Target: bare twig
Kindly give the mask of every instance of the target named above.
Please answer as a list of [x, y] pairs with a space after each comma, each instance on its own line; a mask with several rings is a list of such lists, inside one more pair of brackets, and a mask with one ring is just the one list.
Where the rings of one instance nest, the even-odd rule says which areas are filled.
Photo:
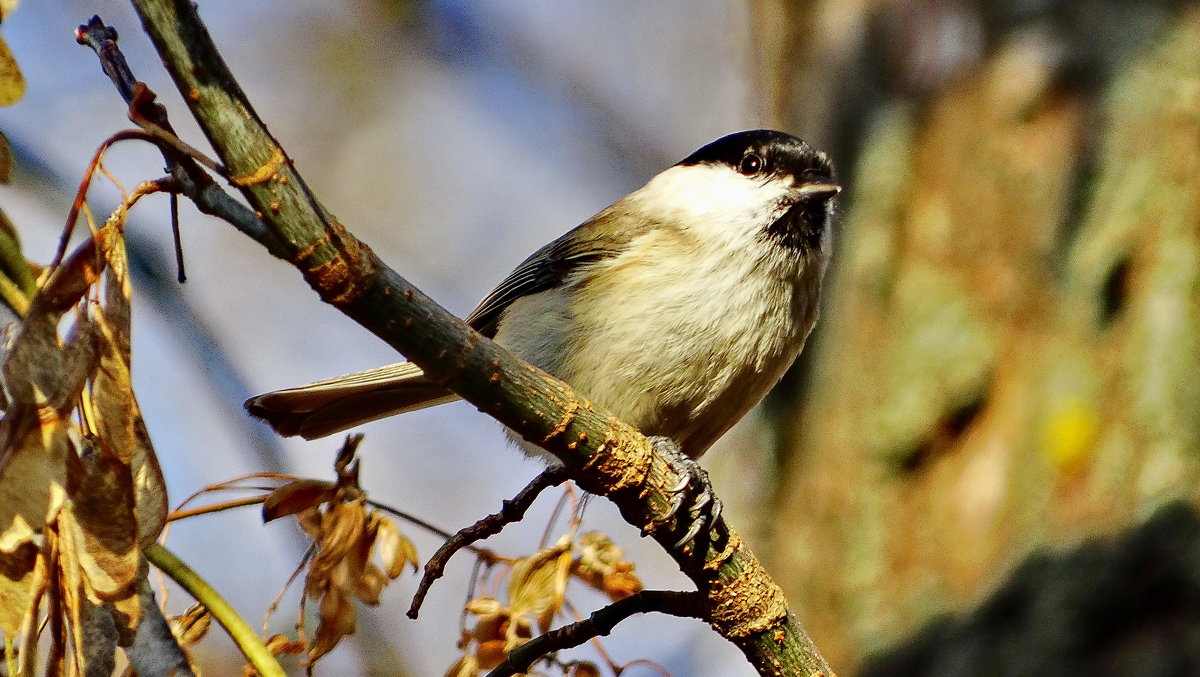
[[562, 483], [569, 478], [563, 466], [552, 466], [536, 477], [511, 500], [504, 500], [500, 511], [489, 515], [479, 520], [474, 524], [461, 530], [448, 539], [434, 554], [425, 565], [425, 569], [407, 614], [409, 618], [417, 618], [420, 607], [432, 584], [443, 575], [445, 566], [454, 554], [478, 541], [499, 533], [507, 525], [522, 519], [530, 506], [545, 489]]
[[512, 650], [506, 660], [490, 672], [487, 677], [504, 677], [527, 672], [534, 662], [540, 658], [557, 651], [577, 647], [597, 637], [608, 635], [617, 624], [634, 614], [656, 612], [682, 617], [703, 618], [705, 613], [704, 596], [699, 592], [655, 591], [645, 590], [595, 611], [589, 618], [547, 632]]

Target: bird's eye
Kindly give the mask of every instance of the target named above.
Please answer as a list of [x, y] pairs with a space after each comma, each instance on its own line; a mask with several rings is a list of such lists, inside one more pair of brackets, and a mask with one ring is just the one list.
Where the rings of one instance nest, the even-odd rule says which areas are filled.
[[752, 175], [761, 171], [764, 163], [761, 157], [755, 154], [747, 154], [741, 161], [738, 167], [738, 171], [744, 175]]

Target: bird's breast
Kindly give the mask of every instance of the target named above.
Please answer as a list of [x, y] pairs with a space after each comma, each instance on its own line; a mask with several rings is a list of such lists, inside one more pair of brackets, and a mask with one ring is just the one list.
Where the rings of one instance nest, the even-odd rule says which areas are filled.
[[816, 317], [815, 294], [808, 294], [820, 267], [795, 256], [757, 259], [737, 250], [720, 257], [706, 253], [684, 256], [679, 242], [642, 241], [629, 248], [627, 252], [583, 270], [564, 286], [517, 300], [506, 313], [496, 339], [527, 360], [566, 381], [592, 401], [649, 434], [671, 436], [691, 456], [699, 455], [765, 395], [796, 357]]

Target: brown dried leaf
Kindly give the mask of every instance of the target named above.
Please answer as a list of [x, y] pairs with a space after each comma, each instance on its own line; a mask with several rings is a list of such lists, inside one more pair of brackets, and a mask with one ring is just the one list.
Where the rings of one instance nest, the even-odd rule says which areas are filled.
[[135, 502], [134, 509], [138, 531], [138, 542], [143, 548], [157, 541], [166, 523], [169, 507], [164, 478], [151, 443], [148, 431], [138, 410], [134, 424], [135, 437], [137, 441], [131, 462], [130, 471], [132, 475]]
[[392, 520], [373, 513], [372, 518], [375, 523], [376, 535], [374, 547], [379, 553], [386, 574], [390, 579], [394, 579], [402, 573], [406, 565], [411, 565], [415, 573], [418, 569], [419, 561], [415, 545], [399, 531]]
[[462, 657], [451, 666], [444, 675], [444, 677], [477, 677], [481, 671], [477, 658], [472, 654], [467, 654]]
[[6, 106], [11, 105], [17, 101], [23, 96], [25, 89], [25, 80], [12, 54], [5, 41], [0, 37], [0, 106]]
[[208, 609], [204, 605], [197, 603], [187, 609], [184, 613], [169, 619], [169, 624], [173, 634], [181, 646], [193, 646], [197, 644], [204, 638], [211, 626], [212, 616]]
[[606, 594], [613, 601], [618, 601], [643, 590], [643, 585], [634, 572], [635, 567], [633, 563], [623, 560], [624, 551], [613, 543], [607, 536], [599, 532], [588, 532], [579, 537], [581, 554], [574, 567], [573, 571], [582, 581]]
[[302, 479], [290, 482], [274, 490], [265, 500], [262, 507], [263, 522], [267, 522], [311, 508], [315, 508], [334, 499], [336, 492], [336, 486], [330, 482], [308, 479]]
[[[511, 610], [514, 617], [522, 617], [526, 614], [544, 618], [547, 613], [552, 615], [561, 607], [565, 594], [567, 579], [572, 560], [570, 538], [564, 535], [555, 546], [543, 550], [530, 557], [519, 560], [514, 565], [510, 577], [508, 589]], [[510, 637], [514, 637], [515, 628], [510, 628]]]
[[356, 615], [353, 605], [345, 594], [333, 588], [325, 594], [321, 601], [319, 612], [320, 622], [315, 636], [308, 650], [308, 662], [310, 666], [334, 648], [343, 637], [353, 633], [356, 628]]
[[31, 542], [26, 542], [11, 552], [0, 554], [0, 633], [7, 637], [17, 637], [21, 635], [22, 628], [32, 623], [32, 619], [46, 589], [45, 559], [40, 555], [38, 546]]
[[11, 144], [4, 133], [0, 133], [0, 183], [8, 184], [11, 177], [11, 170], [13, 162], [13, 156]]
[[0, 427], [25, 428], [25, 432], [13, 447], [0, 450], [0, 575], [0, 630], [8, 637], [16, 636], [26, 615], [38, 601], [47, 574], [36, 575], [44, 542], [43, 529], [54, 519], [65, 500], [69, 463], [76, 459], [67, 436], [67, 423], [57, 419], [49, 407], [42, 410], [51, 418], [44, 423], [34, 419], [33, 423], [19, 424], [14, 419], [32, 416], [32, 411], [23, 407], [21, 411], [9, 410]]
[[478, 644], [475, 653], [478, 659], [478, 664], [481, 669], [491, 670], [497, 666], [507, 658], [508, 654], [507, 642], [504, 640], [490, 640]]
[[624, 553], [622, 549], [614, 544], [608, 536], [600, 532], [593, 531], [582, 534], [579, 538], [580, 554], [578, 566], [587, 571], [594, 572], [602, 576], [613, 573], [617, 563], [621, 561]]
[[639, 577], [633, 573], [633, 564], [623, 561], [614, 572], [604, 577], [600, 589], [608, 596], [611, 601], [619, 601], [642, 591], [644, 586]]
[[99, 603], [124, 600], [136, 595], [136, 585], [144, 570], [144, 563], [138, 543], [138, 527], [134, 511], [133, 483], [127, 467], [114, 458], [101, 453], [93, 440], [84, 439], [85, 451], [78, 471], [69, 478], [74, 492], [70, 495], [71, 519], [69, 523], [59, 522], [64, 542], [73, 537], [78, 551], [79, 563], [87, 580], [89, 593]]
[[591, 662], [578, 662], [573, 665], [572, 672], [570, 673], [571, 677], [600, 677], [601, 673], [599, 667], [595, 664]]
[[[320, 599], [320, 625], [309, 651], [310, 664], [333, 648], [341, 638], [354, 630], [354, 608], [349, 597], [355, 597], [368, 604], [377, 605], [389, 578], [369, 560], [378, 536], [379, 516], [368, 515], [361, 501], [334, 501], [323, 511], [316, 507], [305, 508], [297, 515], [301, 526], [316, 542], [318, 549], [310, 564], [305, 584], [305, 594], [314, 599]], [[304, 494], [307, 490], [302, 487], [296, 490]]]
[[274, 655], [297, 655], [304, 652], [307, 647], [305, 641], [294, 640], [282, 634], [274, 634], [265, 643], [265, 647]]

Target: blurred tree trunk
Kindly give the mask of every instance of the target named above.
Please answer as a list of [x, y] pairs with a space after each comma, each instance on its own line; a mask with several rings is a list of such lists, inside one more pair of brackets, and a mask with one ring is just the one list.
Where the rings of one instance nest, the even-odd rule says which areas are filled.
[[[938, 614], [967, 608], [993, 590], [1033, 551], [1133, 528], [1169, 499], [1200, 497], [1200, 10], [1175, 3], [1049, 2], [1042, 17], [1012, 19], [990, 5], [930, 1], [859, 6], [870, 44], [842, 45], [842, 76], [789, 82], [794, 114], [813, 112], [805, 84], [844, 96], [808, 135], [839, 149], [848, 190], [825, 314], [808, 352], [808, 370], [797, 398], [775, 411], [784, 444], [770, 567], [833, 664], [850, 674], [865, 656], [907, 636]], [[952, 41], [955, 31], [929, 36], [950, 7], [953, 20], [977, 28], [974, 52], [922, 80], [922, 39]], [[781, 3], [793, 26], [820, 26], [829, 9], [823, 3]], [[802, 42], [807, 34], [790, 36], [796, 59], [829, 62], [829, 44]], [[888, 87], [865, 92], [870, 69], [889, 73]]]

